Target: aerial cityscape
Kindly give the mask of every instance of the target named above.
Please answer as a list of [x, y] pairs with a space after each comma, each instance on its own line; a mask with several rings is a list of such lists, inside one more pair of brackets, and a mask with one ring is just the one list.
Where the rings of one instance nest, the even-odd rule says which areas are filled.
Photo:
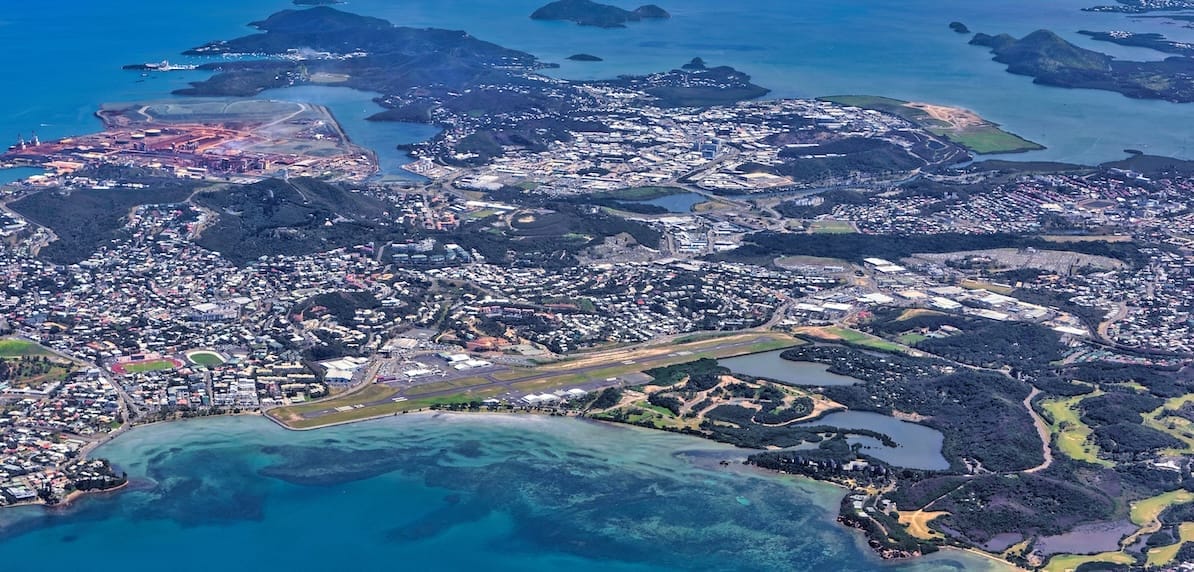
[[[126, 569], [147, 570], [198, 544], [217, 543], [230, 569], [413, 568], [527, 570], [898, 570], [1194, 571], [1194, 114], [1194, 1], [1168, 0], [953, 6], [931, 0], [861, 1], [816, 6], [765, 0], [634, 6], [579, 0], [455, 3], [312, 0], [196, 3], [119, 0], [120, 22], [89, 3], [69, 1], [64, 13], [31, 6], [0, 18], [0, 67], [35, 87], [7, 96], [13, 139], [0, 147], [0, 555], [5, 570], [76, 570], [115, 555]], [[91, 47], [50, 46], [37, 67], [10, 53], [48, 28]], [[77, 58], [77, 76], [58, 78], [60, 58]], [[175, 567], [207, 571], [212, 562], [199, 558]]]

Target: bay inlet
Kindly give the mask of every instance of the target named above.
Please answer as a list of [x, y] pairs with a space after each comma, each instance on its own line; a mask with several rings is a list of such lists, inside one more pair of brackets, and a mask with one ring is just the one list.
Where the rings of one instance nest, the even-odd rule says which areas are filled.
[[125, 491], [86, 498], [61, 511], [29, 507], [0, 512], [0, 558], [10, 570], [78, 571], [102, 557], [119, 559], [122, 570], [158, 570], [165, 561], [175, 570], [211, 570], [210, 557], [178, 558], [189, 547], [208, 546], [224, 570], [328, 570], [351, 562], [354, 569], [443, 569], [616, 571], [683, 570], [891, 570], [910, 571], [985, 570], [996, 564], [977, 556], [952, 551], [909, 562], [884, 564], [861, 541], [861, 536], [832, 522], [843, 490], [819, 483], [696, 462], [692, 458], [741, 458], [743, 451], [689, 437], [628, 427], [544, 416], [414, 414], [309, 432], [288, 432], [259, 417], [213, 418], [137, 427], [95, 452], [114, 461], [133, 481]]

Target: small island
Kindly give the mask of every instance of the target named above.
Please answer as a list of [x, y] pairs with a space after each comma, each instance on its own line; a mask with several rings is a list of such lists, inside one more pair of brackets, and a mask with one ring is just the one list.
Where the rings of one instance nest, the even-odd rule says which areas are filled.
[[593, 55], [585, 53], [579, 53], [570, 56], [566, 59], [573, 61], [584, 62], [599, 62], [604, 61], [603, 58]]
[[529, 16], [535, 20], [560, 20], [571, 21], [579, 25], [606, 28], [623, 28], [626, 23], [652, 19], [669, 19], [671, 14], [657, 5], [645, 5], [631, 11], [610, 5], [597, 3], [590, 0], [557, 0], [538, 9]]
[[962, 34], [969, 34], [970, 32], [969, 28], [961, 22], [957, 21], [954, 21], [949, 24], [949, 28], [955, 32]]
[[341, 0], [293, 0], [293, 4], [297, 6], [327, 6], [345, 3]]

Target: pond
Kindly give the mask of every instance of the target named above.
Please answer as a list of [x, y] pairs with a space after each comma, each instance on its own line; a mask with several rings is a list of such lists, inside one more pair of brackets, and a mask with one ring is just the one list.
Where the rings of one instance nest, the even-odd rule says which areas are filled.
[[686, 213], [691, 212], [693, 207], [698, 204], [707, 200], [704, 196], [696, 193], [688, 192], [675, 193], [648, 200], [638, 201], [622, 201], [626, 203], [647, 204], [662, 207], [673, 213]]
[[897, 447], [888, 447], [875, 438], [863, 436], [851, 436], [847, 438], [848, 442], [862, 445], [862, 453], [899, 467], [930, 470], [943, 470], [949, 467], [949, 463], [942, 454], [943, 434], [932, 428], [877, 413], [856, 411], [845, 411], [829, 414], [816, 420], [800, 424], [796, 426], [830, 426], [842, 429], [861, 429], [873, 431], [887, 435], [896, 443]]
[[807, 386], [840, 386], [856, 384], [860, 381], [854, 378], [829, 372], [827, 365], [813, 362], [784, 360], [781, 356], [785, 349], [771, 351], [718, 360], [719, 364], [729, 369], [734, 373], [765, 378], [792, 385]]

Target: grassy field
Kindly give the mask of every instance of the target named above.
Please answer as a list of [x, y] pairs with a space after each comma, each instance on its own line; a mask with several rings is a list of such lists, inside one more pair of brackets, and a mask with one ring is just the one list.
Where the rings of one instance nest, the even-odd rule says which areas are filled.
[[348, 422], [415, 411], [428, 408], [435, 405], [445, 405], [483, 400], [497, 395], [503, 390], [497, 388], [490, 390], [480, 391], [468, 394], [432, 398], [414, 399], [396, 402], [392, 401], [375, 405], [343, 411], [338, 411], [314, 418], [292, 420], [282, 417], [277, 410], [269, 412], [290, 427], [298, 429], [307, 429]]
[[724, 203], [713, 201], [705, 201], [693, 205], [691, 210], [696, 213], [707, 212], [718, 210], [725, 208], [727, 205]]
[[905, 345], [909, 346], [913, 345], [928, 338], [924, 335], [916, 333], [906, 333], [908, 334], [903, 334], [897, 337], [898, 342]]
[[1115, 463], [1098, 457], [1099, 448], [1089, 440], [1093, 430], [1079, 419], [1078, 403], [1086, 398], [1101, 395], [1101, 390], [1094, 393], [1067, 398], [1042, 401], [1041, 406], [1046, 413], [1046, 417], [1049, 421], [1050, 431], [1055, 435], [1058, 448], [1070, 458], [1112, 468]]
[[475, 387], [485, 385], [492, 382], [484, 377], [469, 377], [464, 378], [435, 382], [413, 386], [405, 391], [404, 395], [412, 397], [450, 390], [458, 390], [463, 392]]
[[875, 110], [900, 116], [915, 122], [932, 120], [927, 113], [917, 109], [908, 107], [906, 101], [881, 96], [859, 95], [837, 95], [833, 96], [818, 98], [823, 100], [843, 105]]
[[1190, 522], [1184, 522], [1178, 527], [1179, 533], [1179, 541], [1169, 546], [1158, 547], [1154, 547], [1148, 550], [1147, 555], [1147, 564], [1150, 566], [1165, 566], [1173, 563], [1177, 556], [1178, 552], [1185, 543], [1194, 542], [1194, 523]]
[[[1194, 493], [1180, 489], [1131, 503], [1129, 514], [1130, 520], [1140, 527], [1137, 531], [1121, 540], [1121, 546], [1131, 546], [1141, 539], [1158, 531], [1163, 527], [1158, 516], [1173, 505], [1194, 501]], [[1167, 553], [1163, 551], [1154, 558], [1162, 558]], [[1172, 550], [1175, 554], [1180, 548], [1180, 544]], [[1126, 553], [1118, 552], [1125, 557], [1130, 558]], [[1101, 556], [1106, 556], [1114, 553], [1105, 553]], [[1150, 552], [1149, 556], [1150, 560], [1154, 557]]]
[[1076, 236], [1066, 235], [1042, 235], [1041, 238], [1050, 242], [1065, 243], [1088, 242], [1130, 242], [1133, 238], [1129, 235], [1080, 235]]
[[187, 355], [187, 359], [196, 365], [208, 367], [213, 367], [221, 365], [225, 362], [219, 355], [213, 352], [202, 351], [200, 352], [193, 352]]
[[[688, 425], [669, 410], [665, 408], [651, 405], [644, 400], [633, 403], [630, 407], [633, 412], [626, 416], [627, 423], [639, 425], [647, 424], [658, 429], [677, 429]], [[600, 419], [601, 414], [594, 417]]]
[[924, 309], [920, 309], [913, 308], [904, 311], [895, 321], [903, 321], [922, 316], [936, 316], [947, 315], [938, 311]]
[[979, 154], [987, 154], [1017, 152], [1043, 149], [1043, 146], [1003, 130], [998, 125], [976, 117], [977, 121], [963, 128], [935, 118], [923, 109], [911, 106], [905, 101], [877, 96], [842, 95], [838, 96], [824, 97], [820, 99], [844, 105], [876, 110], [902, 117], [939, 136]]
[[18, 362], [21, 358], [36, 357], [46, 357], [51, 364], [47, 371], [24, 377], [15, 377], [8, 380], [14, 387], [33, 387], [48, 381], [65, 379], [76, 369], [74, 364], [68, 359], [63, 357], [36, 343], [27, 340], [16, 338], [5, 338], [0, 340], [0, 357]]
[[1130, 517], [1133, 523], [1143, 527], [1147, 526], [1156, 522], [1162, 512], [1171, 506], [1178, 504], [1194, 501], [1194, 493], [1181, 489], [1137, 501], [1131, 504]]
[[928, 130], [970, 150], [978, 154], [988, 154], [1035, 150], [1043, 149], [1043, 147], [1004, 130], [993, 124], [989, 124], [961, 130], [955, 130], [943, 128], [929, 128]]
[[632, 201], [646, 201], [672, 195], [686, 193], [684, 189], [676, 187], [650, 186], [644, 186], [617, 190], [596, 194], [600, 198], [611, 198], [619, 200]]
[[166, 359], [160, 359], [156, 360], [151, 360], [120, 364], [122, 369], [127, 373], [141, 373], [174, 369], [176, 365], [173, 361]]
[[1034, 539], [1029, 538], [1011, 546], [1000, 555], [1005, 559], [1012, 557], [1020, 557], [1022, 558]]
[[333, 409], [339, 407], [351, 407], [356, 405], [388, 398], [394, 396], [398, 390], [389, 386], [377, 384], [372, 384], [354, 393], [340, 397], [279, 408], [272, 410], [280, 420], [291, 416], [304, 415], [328, 409]]
[[816, 220], [811, 222], [810, 227], [810, 232], [817, 234], [844, 234], [855, 233], [856, 231], [852, 224], [846, 221], [828, 220]]
[[477, 220], [500, 214], [503, 212], [496, 209], [482, 209], [481, 210], [470, 212], [463, 217], [470, 220]]
[[11, 358], [27, 356], [40, 356], [53, 354], [49, 350], [33, 342], [17, 338], [5, 338], [0, 340], [0, 358]]
[[800, 328], [796, 332], [828, 341], [839, 341], [858, 346], [891, 353], [906, 353], [906, 348], [896, 343], [885, 340], [859, 331], [840, 327], [832, 326], [825, 327]]
[[1178, 410], [1186, 403], [1194, 402], [1194, 394], [1189, 394], [1167, 400], [1164, 405], [1144, 416], [1144, 424], [1149, 427], [1166, 433], [1183, 442], [1186, 446], [1181, 449], [1171, 449], [1163, 452], [1169, 455], [1187, 455], [1194, 452], [1194, 424], [1184, 418], [1176, 416], [1162, 416], [1166, 410]]
[[990, 282], [970, 279], [966, 279], [959, 282], [961, 287], [973, 290], [981, 289], [1000, 294], [1007, 295], [1013, 292], [1014, 288], [1004, 285], [1000, 285]]
[[1073, 555], [1065, 554], [1054, 556], [1043, 569], [1046, 572], [1070, 572], [1077, 569], [1081, 565], [1086, 563], [1103, 562], [1122, 564], [1130, 564], [1134, 563], [1134, 559], [1125, 553], [1116, 551], [1092, 555]]
[[934, 511], [926, 512], [918, 510], [919, 511], [900, 511], [898, 521], [902, 524], [906, 526], [909, 534], [916, 538], [924, 540], [931, 540], [943, 538], [943, 534], [929, 528], [929, 523], [936, 518], [949, 514], [948, 512], [940, 511]]
[[23, 388], [38, 387], [47, 382], [64, 380], [75, 371], [72, 363], [63, 361], [52, 360], [48, 370], [31, 375], [10, 377], [7, 381], [15, 388]]

